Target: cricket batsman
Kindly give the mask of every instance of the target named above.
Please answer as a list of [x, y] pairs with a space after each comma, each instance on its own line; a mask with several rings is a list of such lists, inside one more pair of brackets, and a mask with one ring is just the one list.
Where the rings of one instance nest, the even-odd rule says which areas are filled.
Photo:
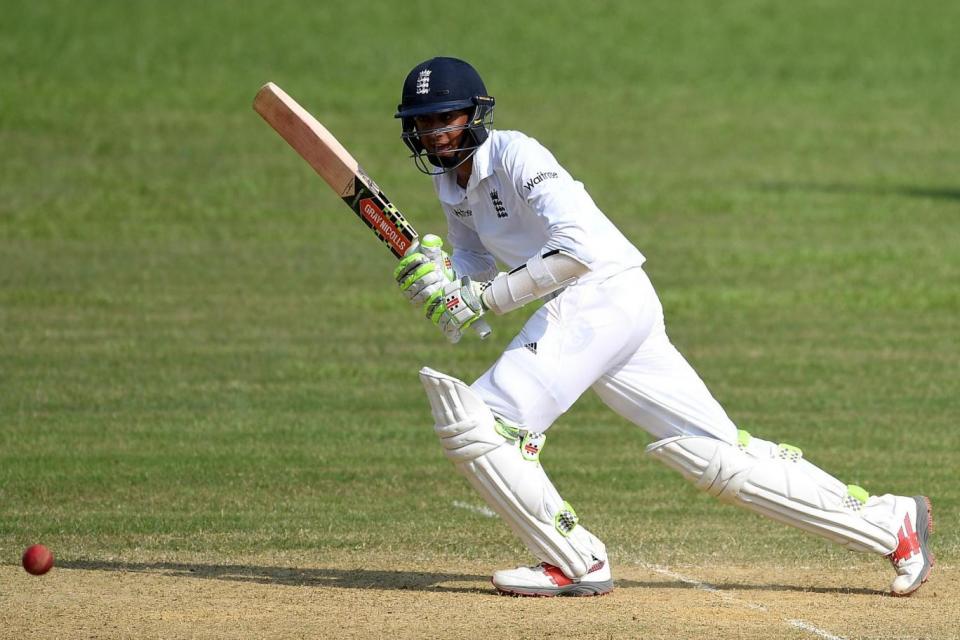
[[891, 560], [896, 573], [891, 585], [892, 595], [910, 595], [927, 580], [935, 559], [927, 544], [934, 525], [927, 496], [871, 495], [861, 487], [846, 484], [806, 460], [799, 448], [754, 437], [736, 426], [666, 335], [662, 305], [643, 268], [645, 257], [598, 208], [582, 184], [574, 179], [542, 144], [520, 132], [492, 129], [494, 101], [474, 67], [462, 60], [439, 56], [416, 65], [406, 78], [396, 116], [402, 122], [402, 138], [419, 169], [430, 176], [446, 217], [449, 256], [438, 237], [424, 237], [423, 250], [404, 257], [393, 274], [401, 290], [453, 343], [481, 316], [509, 313], [535, 300], [544, 301], [495, 363], [472, 385], [426, 367], [420, 371], [444, 453], [535, 556], [537, 565], [494, 572], [492, 581], [498, 592], [524, 596], [586, 596], [606, 594], [613, 589], [611, 566], [603, 541], [580, 524], [576, 510], [559, 495], [538, 461], [547, 429], [589, 388], [612, 409], [656, 439], [645, 451], [711, 495], [859, 552], [871, 552]]

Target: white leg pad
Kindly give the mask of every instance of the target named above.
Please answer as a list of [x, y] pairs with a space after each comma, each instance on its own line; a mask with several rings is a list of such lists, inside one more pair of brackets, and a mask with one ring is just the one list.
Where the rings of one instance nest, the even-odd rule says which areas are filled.
[[497, 430], [495, 416], [478, 395], [462, 381], [425, 367], [419, 373], [430, 402], [437, 432], [447, 456], [493, 509], [498, 513], [533, 554], [540, 560], [557, 566], [569, 577], [575, 579], [585, 575], [598, 560], [607, 561], [606, 551], [602, 542], [577, 523], [576, 513], [562, 499], [538, 463], [523, 458], [516, 440], [511, 440]]
[[647, 446], [647, 452], [682, 474], [699, 488], [723, 501], [739, 505], [760, 514], [816, 535], [853, 550], [889, 554], [897, 547], [896, 532], [865, 518], [866, 512], [859, 506], [850, 506], [845, 485], [806, 461], [785, 459], [763, 450], [772, 443], [760, 441], [743, 449], [718, 439], [698, 436], [679, 436], [655, 442]]

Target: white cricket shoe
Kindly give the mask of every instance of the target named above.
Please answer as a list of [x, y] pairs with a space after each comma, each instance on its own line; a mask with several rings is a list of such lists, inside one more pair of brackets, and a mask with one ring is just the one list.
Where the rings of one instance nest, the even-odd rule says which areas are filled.
[[520, 596], [547, 597], [560, 596], [589, 596], [604, 595], [613, 591], [613, 581], [608, 561], [597, 561], [586, 575], [578, 579], [570, 579], [556, 566], [546, 563], [531, 567], [519, 567], [515, 569], [496, 571], [492, 578], [492, 583], [501, 594]]
[[895, 504], [895, 511], [900, 527], [897, 536], [899, 545], [888, 557], [898, 573], [891, 586], [891, 596], [906, 596], [911, 594], [927, 581], [935, 559], [928, 547], [928, 539], [934, 528], [932, 509], [929, 499], [925, 496], [903, 497], [897, 496]]

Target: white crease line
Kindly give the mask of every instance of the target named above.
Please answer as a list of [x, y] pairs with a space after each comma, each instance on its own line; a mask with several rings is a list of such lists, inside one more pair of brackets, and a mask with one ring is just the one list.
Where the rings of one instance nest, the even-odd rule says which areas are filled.
[[762, 611], [767, 611], [767, 608], [763, 605], [758, 604], [737, 599], [735, 596], [712, 585], [682, 575], [660, 566], [644, 564], [642, 566], [654, 572], [691, 585], [695, 588], [709, 592], [728, 602], [740, 605], [752, 609]]
[[[766, 606], [738, 599], [730, 593], [710, 584], [683, 575], [662, 567], [645, 563], [639, 563], [642, 567], [654, 572], [690, 585], [697, 589], [716, 595], [726, 602], [743, 606], [751, 609], [765, 612], [769, 610]], [[784, 623], [797, 629], [812, 633], [826, 640], [847, 640], [846, 637], [834, 635], [800, 619], [786, 619]]]
[[810, 632], [826, 640], [847, 640], [843, 637], [834, 635], [801, 620], [792, 619], [786, 621], [792, 626], [799, 629]]
[[452, 505], [455, 507], [467, 510], [486, 517], [493, 518], [497, 516], [495, 512], [484, 506], [476, 506], [460, 501], [453, 501]]

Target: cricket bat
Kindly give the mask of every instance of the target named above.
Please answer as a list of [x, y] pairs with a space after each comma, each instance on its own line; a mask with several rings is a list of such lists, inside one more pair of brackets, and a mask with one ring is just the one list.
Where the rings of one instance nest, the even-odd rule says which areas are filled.
[[[419, 248], [419, 234], [337, 139], [315, 118], [283, 90], [272, 82], [267, 82], [256, 94], [253, 107], [274, 130], [296, 151], [392, 252], [399, 259]], [[492, 330], [482, 317], [472, 325], [481, 338], [486, 338]]]

